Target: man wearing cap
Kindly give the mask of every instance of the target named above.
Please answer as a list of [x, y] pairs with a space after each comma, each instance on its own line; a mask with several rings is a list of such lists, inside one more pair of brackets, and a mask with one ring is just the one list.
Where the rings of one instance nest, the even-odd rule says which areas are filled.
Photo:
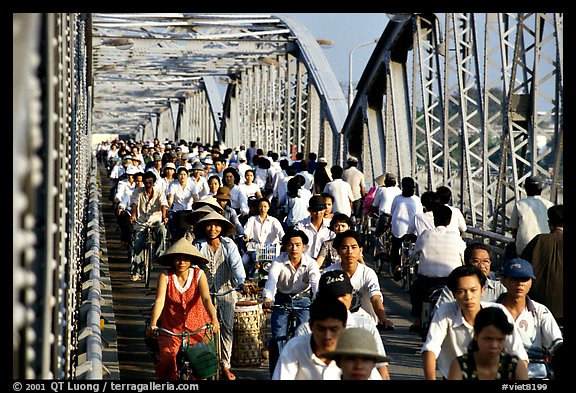
[[297, 222], [294, 227], [295, 229], [304, 231], [308, 237], [309, 242], [304, 252], [307, 255], [315, 259], [317, 258], [321, 247], [324, 242], [332, 239], [336, 235], [330, 229], [330, 219], [323, 218], [326, 207], [324, 198], [320, 195], [313, 195], [308, 202], [308, 208], [309, 216]]
[[516, 255], [521, 255], [525, 247], [532, 238], [539, 234], [549, 232], [547, 216], [547, 210], [555, 204], [541, 196], [543, 189], [542, 184], [537, 176], [531, 176], [526, 179], [524, 186], [528, 197], [518, 200], [514, 205], [510, 217], [509, 225], [511, 229], [512, 236], [515, 238], [516, 250]]
[[131, 277], [132, 281], [139, 281], [143, 273], [144, 264], [143, 257], [143, 251], [145, 240], [145, 225], [153, 225], [154, 247], [153, 259], [155, 259], [164, 252], [165, 248], [167, 230], [165, 225], [168, 221], [168, 203], [164, 191], [159, 187], [153, 186], [156, 180], [155, 175], [151, 172], [145, 172], [143, 176], [144, 187], [140, 187], [134, 190], [131, 199], [131, 216], [130, 220], [133, 225], [134, 232], [133, 251], [133, 255], [131, 263]]
[[365, 181], [365, 175], [357, 168], [359, 163], [358, 158], [350, 155], [347, 159], [347, 168], [343, 171], [342, 180], [350, 184], [353, 195], [352, 212], [351, 217], [353, 220], [357, 220], [361, 217], [363, 200], [366, 194]]
[[514, 319], [514, 323], [518, 328], [525, 348], [530, 356], [543, 355], [543, 349], [549, 350], [563, 340], [562, 333], [555, 319], [550, 311], [546, 306], [531, 299], [528, 294], [536, 277], [533, 272], [532, 265], [527, 261], [521, 258], [514, 258], [504, 263], [500, 278], [507, 291], [501, 295], [496, 301], [506, 307]]
[[240, 176], [241, 180], [241, 182], [245, 182], [245, 172], [250, 169], [252, 169], [252, 168], [247, 162], [246, 156], [245, 154], [241, 155], [239, 151], [238, 156], [238, 161], [239, 163], [237, 167], [237, 170]]
[[204, 165], [198, 160], [192, 164], [192, 166], [189, 171], [191, 181], [195, 184], [198, 195], [200, 199], [204, 198], [206, 196], [210, 195], [210, 192], [207, 180], [204, 174]]
[[[450, 365], [453, 359], [466, 353], [473, 337], [475, 317], [482, 307], [499, 307], [505, 312], [510, 323], [514, 323], [514, 319], [506, 307], [497, 303], [480, 301], [486, 280], [485, 274], [479, 267], [468, 265], [456, 267], [449, 275], [447, 285], [455, 297], [455, 301], [444, 303], [434, 313], [426, 339], [421, 349], [424, 375], [426, 380], [436, 380], [436, 366], [444, 378], [448, 378]], [[528, 355], [523, 345], [519, 330], [516, 326], [513, 332], [505, 337], [505, 350], [511, 355], [517, 356], [522, 360], [528, 363]]]
[[[317, 297], [322, 297], [335, 298], [339, 300], [346, 306], [348, 313], [346, 325], [346, 329], [355, 328], [362, 328], [371, 334], [374, 339], [373, 351], [383, 357], [387, 355], [379, 332], [374, 321], [368, 313], [361, 309], [354, 313], [350, 312], [353, 298], [353, 287], [347, 274], [341, 270], [332, 270], [322, 274], [320, 278]], [[379, 374], [378, 379], [390, 379], [388, 367], [388, 363], [384, 362], [377, 362], [376, 367]], [[297, 327], [294, 337], [306, 334], [311, 333], [309, 323], [304, 323]]]
[[162, 162], [162, 158], [160, 154], [158, 153], [152, 153], [152, 158], [146, 166], [144, 171], [151, 171], [156, 175], [156, 179], [160, 179], [161, 177]]
[[[310, 306], [312, 297], [316, 295], [320, 273], [319, 268], [315, 260], [303, 253], [304, 249], [308, 242], [308, 237], [303, 231], [295, 230], [289, 230], [282, 238], [282, 247], [284, 251], [272, 261], [267, 280], [262, 295], [264, 308], [271, 308], [272, 304], [280, 306], [284, 304], [306, 308]], [[269, 346], [270, 353], [269, 358], [270, 373], [272, 374], [281, 349], [283, 337], [288, 336], [287, 323], [290, 310], [276, 309], [272, 311], [271, 322], [271, 331], [272, 339]], [[304, 309], [295, 311], [295, 327], [309, 320], [309, 311]]]
[[[246, 277], [238, 247], [230, 237], [234, 235], [235, 231], [234, 225], [220, 214], [214, 212], [206, 215], [195, 224], [193, 229], [195, 237], [194, 244], [203, 256], [208, 260], [205, 269], [211, 293], [221, 293], [236, 287], [242, 292], [244, 288], [244, 282]], [[225, 379], [232, 380], [237, 378], [230, 372], [233, 340], [234, 313], [238, 295], [235, 290], [228, 294], [216, 297], [217, 308], [221, 327], [221, 348], [223, 375]]]

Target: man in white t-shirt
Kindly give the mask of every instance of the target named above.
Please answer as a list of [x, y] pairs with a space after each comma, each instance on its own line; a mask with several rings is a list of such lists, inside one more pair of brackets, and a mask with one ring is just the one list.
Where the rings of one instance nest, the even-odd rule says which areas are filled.
[[524, 249], [533, 237], [542, 233], [549, 233], [548, 218], [547, 211], [554, 204], [541, 196], [543, 188], [539, 178], [535, 176], [531, 176], [526, 179], [524, 185], [527, 195], [527, 197], [517, 201], [513, 207], [510, 218], [509, 224], [512, 235], [515, 239], [517, 255], [521, 255]]
[[386, 227], [390, 222], [392, 202], [396, 196], [401, 194], [402, 190], [397, 185], [396, 178], [393, 173], [385, 173], [384, 184], [376, 190], [372, 204], [373, 208], [378, 210], [379, 214], [379, 218], [376, 226], [375, 235], [379, 236], [383, 234]]
[[348, 183], [351, 187], [353, 195], [352, 212], [352, 219], [358, 219], [362, 211], [362, 202], [366, 194], [365, 181], [365, 176], [357, 167], [359, 162], [357, 158], [353, 156], [349, 156], [347, 160], [347, 168], [343, 172], [342, 179]]
[[323, 192], [331, 194], [334, 198], [332, 212], [335, 213], [339, 212], [348, 215], [350, 218], [352, 215], [352, 205], [354, 198], [350, 184], [346, 182], [342, 179], [343, 169], [340, 165], [334, 165], [331, 170], [333, 180], [325, 185]]
[[440, 203], [445, 205], [449, 207], [452, 211], [452, 218], [450, 223], [447, 228], [450, 230], [457, 231], [462, 235], [467, 229], [467, 225], [464, 217], [461, 211], [457, 207], [450, 205], [452, 198], [452, 193], [449, 187], [443, 186], [439, 186], [436, 190], [436, 194], [438, 197]]

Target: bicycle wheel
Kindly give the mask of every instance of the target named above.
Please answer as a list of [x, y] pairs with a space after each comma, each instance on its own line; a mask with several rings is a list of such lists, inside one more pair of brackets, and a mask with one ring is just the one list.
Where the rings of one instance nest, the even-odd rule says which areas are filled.
[[149, 233], [146, 247], [145, 258], [144, 275], [145, 287], [149, 289], [151, 275], [153, 267], [152, 254], [153, 256], [153, 242], [151, 238], [150, 240], [150, 235]]

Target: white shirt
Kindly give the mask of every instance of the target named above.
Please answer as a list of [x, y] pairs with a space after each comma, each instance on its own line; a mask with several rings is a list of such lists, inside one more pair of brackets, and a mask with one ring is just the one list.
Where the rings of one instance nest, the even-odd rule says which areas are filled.
[[457, 207], [446, 205], [451, 209], [452, 213], [451, 220], [448, 226], [447, 226], [449, 230], [459, 231], [457, 232], [460, 233], [466, 232], [467, 226], [465, 219], [461, 211]]
[[[348, 312], [346, 328], [356, 327], [354, 328], [363, 328], [369, 331], [373, 336], [377, 346], [377, 351], [381, 356], [386, 356], [386, 352], [383, 343], [382, 339], [374, 321], [371, 316], [362, 309], [352, 314], [348, 309], [347, 314]], [[293, 336], [298, 336], [311, 333], [311, 329], [308, 322], [304, 322], [297, 327]], [[383, 365], [388, 365], [388, 362], [375, 363], [377, 368]]]
[[259, 215], [255, 215], [249, 217], [244, 227], [244, 232], [246, 236], [260, 244], [275, 244], [279, 243], [284, 234], [283, 228], [279, 220], [274, 217], [267, 215], [266, 219], [262, 222]]
[[195, 184], [196, 183], [187, 178], [184, 186], [181, 185], [179, 179], [172, 180], [168, 186], [167, 191], [167, 195], [174, 195], [173, 202], [171, 208], [172, 211], [188, 210], [192, 210], [192, 205], [194, 201], [194, 195], [198, 195]]
[[342, 179], [348, 183], [351, 187], [353, 195], [354, 201], [360, 199], [362, 196], [360, 191], [361, 187], [365, 185], [365, 177], [363, 173], [355, 167], [351, 166], [343, 171]]
[[[506, 288], [500, 281], [487, 278], [481, 298], [481, 301], [488, 302], [495, 302], [501, 294], [507, 292]], [[432, 312], [434, 313], [437, 308], [443, 303], [450, 302], [455, 300], [454, 296], [451, 290], [446, 286], [444, 286], [440, 295], [434, 307]]]
[[[378, 318], [372, 306], [371, 299], [373, 296], [378, 295], [383, 302], [383, 297], [381, 291], [377, 274], [372, 268], [358, 262], [358, 267], [350, 279], [353, 289], [353, 298], [350, 310], [356, 310], [359, 306], [372, 317], [375, 323], [378, 323]], [[343, 270], [340, 262], [331, 265], [324, 269], [324, 272], [335, 270]]]
[[245, 184], [246, 183], [240, 184], [238, 186], [242, 192], [243, 192], [247, 199], [251, 196], [255, 196], [257, 192], [261, 192], [261, 191], [260, 187], [254, 182], [249, 185]]
[[437, 226], [436, 228], [424, 230], [421, 235], [417, 238], [414, 249], [415, 253], [419, 258], [418, 274], [430, 277], [448, 277], [454, 268], [463, 265], [464, 259], [464, 252], [466, 245], [459, 233], [448, 230], [446, 226]]
[[252, 167], [245, 162], [241, 162], [240, 164], [239, 162], [237, 169], [243, 183], [245, 180], [245, 173], [248, 169], [252, 169]]
[[418, 237], [423, 231], [427, 229], [431, 229], [435, 228], [434, 219], [432, 211], [427, 211], [422, 213], [416, 214], [411, 221], [408, 228], [408, 233], [413, 233]]
[[281, 352], [273, 374], [271, 380], [323, 380], [325, 374], [332, 375], [331, 379], [337, 374], [339, 369], [333, 360], [327, 364], [313, 353], [311, 346], [312, 334], [308, 334], [291, 338], [286, 344]]
[[267, 280], [261, 297], [265, 298], [274, 299], [275, 295], [277, 291], [289, 294], [296, 294], [311, 289], [313, 297], [316, 294], [320, 275], [319, 267], [315, 260], [308, 256], [303, 254], [301, 262], [296, 270], [293, 267], [286, 252], [282, 252], [279, 256], [274, 259], [270, 268]]
[[423, 212], [423, 207], [420, 200], [420, 197], [413, 195], [410, 197], [406, 197], [402, 195], [398, 195], [393, 200], [391, 208], [391, 231], [394, 237], [400, 238], [409, 233], [408, 230], [409, 225], [415, 215]]
[[[436, 311], [431, 322], [426, 340], [420, 352], [431, 351], [436, 356], [438, 369], [444, 377], [448, 377], [450, 365], [453, 359], [466, 353], [468, 346], [472, 340], [474, 328], [463, 318], [461, 309], [457, 301], [442, 304]], [[509, 354], [518, 356], [522, 360], [528, 361], [528, 356], [522, 342], [521, 335], [516, 326], [513, 333], [506, 336], [506, 340], [505, 349]], [[510, 323], [514, 323], [513, 317], [503, 305], [491, 302], [481, 302], [481, 307], [498, 307], [502, 309], [507, 316]]]
[[210, 196], [212, 195], [209, 188], [208, 183], [206, 178], [201, 174], [198, 181], [196, 181], [194, 177], [189, 177], [189, 181], [190, 180], [195, 184], [196, 188], [196, 190], [200, 199], [201, 199], [206, 196]]
[[378, 207], [380, 213], [391, 214], [391, 208], [394, 198], [402, 193], [402, 190], [398, 186], [394, 186], [390, 187], [380, 186], [376, 190], [372, 204], [373, 207]]
[[549, 309], [544, 305], [532, 300], [527, 297], [526, 308], [519, 314], [514, 323], [520, 333], [524, 347], [527, 351], [530, 349], [541, 350], [543, 347], [548, 349], [559, 340], [563, 340], [562, 333], [557, 323]]
[[307, 190], [313, 190], [314, 184], [314, 179], [313, 175], [306, 171], [302, 171], [296, 174], [304, 178], [305, 182], [303, 186], [301, 187]]
[[330, 219], [323, 218], [323, 222], [319, 230], [311, 223], [311, 217], [309, 216], [297, 222], [294, 228], [298, 230], [302, 230], [308, 237], [308, 243], [303, 252], [315, 259], [317, 258], [323, 242], [334, 238], [336, 234], [329, 229]]
[[335, 179], [325, 185], [323, 192], [331, 194], [334, 198], [332, 212], [335, 213], [339, 212], [348, 215], [350, 218], [352, 211], [351, 204], [354, 200], [354, 198], [350, 184], [341, 179]]
[[545, 233], [549, 233], [547, 210], [555, 204], [539, 196], [529, 196], [516, 202], [512, 210], [510, 218], [509, 225], [512, 229], [517, 229], [516, 242], [516, 246], [517, 254], [520, 255], [530, 240], [538, 234]]
[[230, 202], [230, 206], [235, 209], [240, 209], [241, 213], [246, 215], [249, 213], [248, 200], [246, 196], [242, 191], [238, 185], [234, 185], [230, 190], [230, 194], [231, 198]]
[[298, 191], [298, 197], [287, 197], [285, 201], [284, 209], [287, 214], [285, 220], [286, 225], [290, 226], [294, 226], [301, 220], [306, 218], [310, 216], [308, 209], [309, 201], [313, 194], [308, 190], [301, 188]]

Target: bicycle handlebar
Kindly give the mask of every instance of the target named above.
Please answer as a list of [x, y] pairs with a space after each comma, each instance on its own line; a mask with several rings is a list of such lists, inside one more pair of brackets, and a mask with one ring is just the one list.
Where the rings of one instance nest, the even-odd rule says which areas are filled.
[[217, 292], [210, 292], [211, 296], [217, 296], [215, 297], [222, 296], [226, 295], [234, 291], [240, 291], [240, 289], [239, 287], [235, 287], [221, 293]]
[[274, 309], [279, 310], [294, 311], [305, 310], [309, 310], [310, 307], [308, 306], [295, 306], [286, 304], [278, 305], [273, 304], [270, 308], [274, 310]]
[[193, 335], [203, 330], [208, 329], [212, 327], [212, 323], [207, 323], [207, 324], [191, 332], [189, 331], [185, 331], [181, 333], [177, 333], [173, 332], [172, 331], [162, 327], [157, 327], [154, 332], [160, 331], [164, 332], [173, 336], [182, 337], [186, 336]]

